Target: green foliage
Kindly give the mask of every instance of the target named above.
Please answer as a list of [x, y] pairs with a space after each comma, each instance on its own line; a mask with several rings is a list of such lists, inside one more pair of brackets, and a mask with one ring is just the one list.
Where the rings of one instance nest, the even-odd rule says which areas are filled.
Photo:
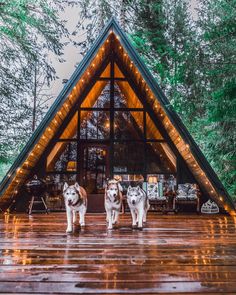
[[[49, 59], [49, 54], [60, 57], [63, 52], [63, 44], [60, 38], [67, 35], [67, 31], [58, 15], [59, 10], [63, 9], [63, 5], [68, 1], [56, 0], [52, 1], [38, 0], [9, 0], [0, 2], [0, 52], [1, 56], [0, 77], [0, 161], [4, 161], [15, 158], [31, 134], [32, 126], [32, 93], [35, 85], [34, 78], [35, 67], [36, 63], [42, 74], [42, 80], [49, 84], [51, 80], [55, 78], [55, 71]], [[44, 114], [42, 109], [40, 116]]]
[[200, 0], [199, 18], [197, 22], [192, 21], [187, 1], [177, 0], [141, 0], [136, 2], [134, 29], [131, 35], [133, 42], [140, 53], [148, 64], [171, 103], [182, 118], [206, 156], [232, 196], [236, 198], [236, 67], [236, 21], [236, 0], [227, 1], [223, 0], [216, 1], [210, 0]]

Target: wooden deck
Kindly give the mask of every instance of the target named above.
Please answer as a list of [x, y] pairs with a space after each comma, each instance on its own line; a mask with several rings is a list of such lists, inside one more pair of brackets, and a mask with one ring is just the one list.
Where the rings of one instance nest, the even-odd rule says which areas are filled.
[[108, 232], [105, 225], [105, 216], [101, 214], [87, 214], [87, 225], [84, 231], [69, 235], [65, 234], [65, 213], [52, 213], [48, 215], [36, 214], [29, 218], [26, 214], [8, 215], [1, 215], [0, 228], [0, 293], [25, 294], [72, 294], [76, 293], [91, 294], [155, 294], [159, 293], [170, 294], [174, 293], [203, 294], [236, 294], [236, 220], [229, 216], [165, 215], [149, 214], [148, 223], [143, 231], [131, 230], [131, 219], [128, 213], [121, 218], [121, 228]]

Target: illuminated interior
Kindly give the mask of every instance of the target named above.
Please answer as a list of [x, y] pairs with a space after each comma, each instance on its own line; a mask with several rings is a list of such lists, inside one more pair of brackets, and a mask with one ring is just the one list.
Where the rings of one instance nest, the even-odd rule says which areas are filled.
[[149, 174], [176, 175], [176, 157], [148, 113], [148, 112], [126, 79], [124, 75], [117, 65], [112, 66], [109, 62], [105, 69], [95, 83], [79, 106], [74, 112], [72, 117], [61, 131], [55, 140], [55, 144], [50, 151], [47, 157], [46, 171], [51, 175], [59, 173], [65, 177], [66, 174], [74, 174], [78, 175], [80, 183], [86, 187], [88, 191], [95, 193], [100, 191], [104, 186], [105, 179], [114, 175], [122, 175], [123, 179], [140, 174], [145, 181]]

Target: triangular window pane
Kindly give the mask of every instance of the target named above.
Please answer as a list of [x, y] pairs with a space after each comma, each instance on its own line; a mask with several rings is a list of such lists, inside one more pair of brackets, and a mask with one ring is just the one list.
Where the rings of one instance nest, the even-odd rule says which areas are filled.
[[163, 138], [160, 133], [156, 126], [148, 114], [146, 112], [146, 138], [149, 139], [163, 139]]
[[104, 81], [97, 81], [88, 94], [83, 102], [82, 101], [81, 107], [86, 108], [109, 108], [110, 106], [110, 82]]
[[54, 146], [47, 158], [47, 171], [55, 171], [66, 172], [64, 171], [70, 172], [74, 172], [76, 171], [77, 159], [77, 143], [75, 142], [59, 142], [54, 145]]
[[114, 116], [114, 131], [115, 139], [122, 140], [138, 140], [143, 138], [143, 112], [141, 111], [115, 111]]
[[169, 173], [175, 173], [176, 171], [176, 158], [174, 154], [170, 148], [167, 143], [164, 143], [152, 142], [147, 145], [147, 173], [153, 174], [162, 172]]
[[130, 86], [128, 82], [124, 81], [118, 81], [115, 83], [115, 87], [114, 106], [117, 108], [143, 108], [143, 106], [134, 92]]
[[78, 121], [78, 114], [77, 111], [67, 126], [64, 130], [60, 137], [60, 139], [72, 139], [77, 137]]

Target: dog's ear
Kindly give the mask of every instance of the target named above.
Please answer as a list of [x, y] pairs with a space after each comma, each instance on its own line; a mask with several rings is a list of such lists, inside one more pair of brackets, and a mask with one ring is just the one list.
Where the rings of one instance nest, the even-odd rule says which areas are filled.
[[129, 191], [132, 187], [129, 185], [128, 190]]
[[80, 192], [80, 184], [79, 186], [78, 182], [76, 182], [75, 185], [74, 185], [77, 191]]
[[63, 187], [63, 192], [69, 187], [68, 183], [66, 181]]

